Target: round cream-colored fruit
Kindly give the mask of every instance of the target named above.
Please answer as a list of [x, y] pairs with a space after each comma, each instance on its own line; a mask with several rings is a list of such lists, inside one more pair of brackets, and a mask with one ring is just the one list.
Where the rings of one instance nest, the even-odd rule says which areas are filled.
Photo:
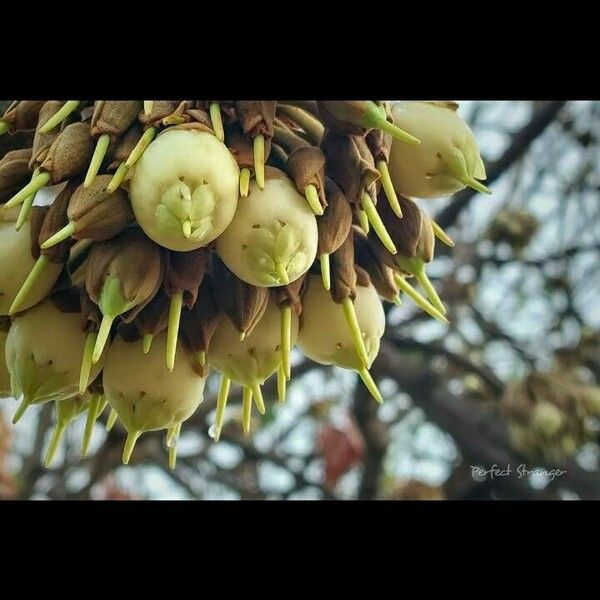
[[[0, 315], [8, 315], [9, 310], [17, 294], [37, 261], [31, 256], [31, 238], [30, 221], [26, 222], [19, 231], [14, 230], [20, 207], [6, 210], [0, 207]], [[30, 291], [22, 307], [25, 310], [35, 305], [47, 296], [57, 280], [62, 270], [62, 264], [49, 263]]]
[[230, 223], [236, 211], [239, 189], [239, 169], [235, 160], [225, 145], [214, 136], [205, 131], [173, 129], [160, 134], [148, 147], [136, 165], [130, 183], [129, 193], [133, 210], [137, 221], [147, 235], [158, 244], [175, 251], [191, 251], [207, 245], [220, 235]]
[[[210, 365], [233, 381], [243, 386], [252, 388], [257, 383], [261, 384], [275, 372], [281, 362], [281, 313], [274, 301], [270, 299], [264, 314], [252, 332], [241, 341], [239, 332], [228, 317], [224, 313], [220, 316], [217, 328], [211, 340], [208, 353], [208, 361]], [[295, 344], [298, 333], [298, 318], [292, 310], [291, 333], [291, 347]]]
[[[311, 276], [303, 301], [303, 310], [301, 316], [301, 324], [297, 344], [307, 357], [316, 362], [327, 365], [332, 364], [348, 369], [361, 370], [363, 366], [356, 351], [351, 332], [345, 317], [343, 307], [333, 301], [329, 292], [325, 290], [318, 276]], [[357, 286], [354, 304], [358, 322], [366, 348], [370, 366], [378, 354], [381, 339], [385, 329], [385, 316], [381, 302], [375, 288], [371, 284], [367, 287]]]
[[167, 368], [165, 362], [167, 336], [165, 332], [155, 337], [149, 353], [144, 355], [142, 340], [127, 344], [119, 335], [113, 342], [107, 354], [103, 377], [104, 394], [109, 404], [118, 414], [127, 431], [131, 433], [166, 429], [188, 419], [202, 402], [206, 378], [199, 375], [192, 366], [192, 358], [180, 344], [178, 348], [174, 368], [171, 373]]
[[6, 355], [5, 351], [7, 335], [7, 332], [0, 330], [0, 397], [11, 397], [10, 376], [6, 362]]
[[261, 287], [270, 287], [284, 285], [297, 279], [309, 269], [316, 257], [318, 241], [318, 230], [315, 216], [305, 198], [298, 193], [292, 181], [279, 170], [267, 166], [265, 186], [262, 191], [253, 180], [247, 198], [240, 199], [235, 216], [227, 229], [217, 240], [216, 247], [219, 257], [236, 276], [250, 284]]
[[[59, 310], [50, 299], [13, 318], [6, 342], [6, 363], [11, 376], [12, 390], [16, 398], [23, 394], [27, 404], [66, 399], [79, 395], [79, 379], [86, 338], [86, 334], [82, 329], [82, 317], [80, 313], [66, 313]], [[94, 380], [101, 372], [104, 356], [97, 364], [91, 367], [90, 381]]]
[[[470, 128], [459, 115], [453, 103], [433, 102], [400, 101], [391, 105], [395, 124], [402, 129], [409, 131], [421, 141], [420, 145], [410, 145], [394, 140], [389, 163], [389, 170], [395, 190], [400, 194], [407, 197], [428, 199], [449, 196], [467, 186], [462, 175], [478, 180], [486, 178], [485, 168], [481, 159], [477, 142]], [[463, 174], [457, 179], [458, 173]]]

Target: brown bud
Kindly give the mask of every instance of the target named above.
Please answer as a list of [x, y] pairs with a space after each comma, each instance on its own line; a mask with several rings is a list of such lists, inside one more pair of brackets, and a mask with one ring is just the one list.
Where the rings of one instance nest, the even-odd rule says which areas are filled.
[[398, 294], [398, 290], [394, 281], [394, 275], [392, 269], [380, 261], [376, 253], [365, 235], [360, 232], [355, 230], [354, 242], [355, 256], [355, 260], [359, 268], [364, 269], [379, 295], [392, 303]]
[[326, 171], [327, 175], [336, 182], [344, 193], [349, 202], [359, 206], [364, 192], [374, 195], [373, 185], [379, 178], [379, 172], [375, 167], [373, 157], [364, 139], [326, 132], [321, 144], [321, 148], [325, 154], [327, 162]]
[[[381, 200], [378, 204], [378, 211], [398, 251], [397, 255], [409, 258], [420, 258], [426, 263], [431, 262], [434, 253], [435, 241], [431, 219], [417, 205], [414, 201], [398, 196], [403, 215], [401, 219], [397, 217], [383, 196], [384, 192], [380, 190], [379, 194]], [[390, 266], [394, 266], [394, 258], [383, 246], [377, 235], [371, 232], [369, 238], [371, 244], [380, 260]]]
[[180, 252], [170, 251], [166, 252], [166, 263], [164, 281], [164, 288], [166, 293], [169, 297], [178, 292], [184, 292], [184, 302], [186, 306], [191, 307], [195, 304], [198, 295], [198, 291], [204, 277], [209, 256], [209, 250], [206, 248], [200, 248], [196, 250], [187, 252]]
[[293, 180], [300, 194], [304, 194], [305, 187], [309, 185], [314, 185], [318, 192], [320, 203], [324, 209], [327, 205], [327, 201], [325, 191], [325, 156], [322, 150], [314, 146], [299, 147], [292, 151], [288, 157], [287, 168], [288, 173]]
[[337, 134], [353, 136], [364, 136], [368, 130], [360, 124], [366, 111], [366, 101], [335, 101], [317, 101], [318, 114], [320, 119], [326, 128]]
[[352, 223], [352, 213], [351, 206], [341, 190], [334, 181], [327, 177], [325, 178], [325, 190], [328, 201], [328, 205], [323, 214], [317, 221], [319, 235], [318, 244], [318, 254], [330, 254], [336, 251], [344, 242], [348, 236]]
[[98, 307], [90, 298], [84, 288], [79, 288], [80, 305], [83, 323], [82, 321], [83, 328], [86, 332], [97, 331], [102, 319], [101, 313]]
[[91, 122], [91, 133], [94, 137], [98, 137], [104, 134], [108, 134], [113, 141], [127, 130], [137, 118], [141, 108], [141, 103], [138, 101], [126, 101], [122, 100], [112, 101], [106, 101], [103, 100], [95, 102], [94, 111]]
[[181, 103], [177, 101], [154, 100], [151, 113], [147, 115], [142, 111], [139, 115], [139, 120], [145, 128], [154, 126], [157, 127], [161, 125], [163, 119], [173, 114]]
[[193, 308], [182, 310], [180, 330], [184, 341], [191, 351], [196, 353], [201, 352], [207, 352], [213, 335], [217, 327], [220, 310], [214, 298], [214, 283], [211, 276], [207, 275], [204, 279], [199, 291], [198, 298]]
[[15, 101], [8, 107], [1, 120], [9, 126], [9, 133], [14, 133], [18, 131], [22, 131], [33, 130], [36, 126], [40, 110], [45, 102], [44, 100], [24, 100], [20, 101]]
[[90, 134], [90, 127], [88, 123], [78, 122], [67, 126], [60, 134], [49, 149], [47, 157], [41, 165], [41, 169], [50, 173], [52, 182], [57, 183], [86, 172], [94, 150], [94, 141]]
[[112, 193], [107, 192], [107, 187], [113, 177], [109, 175], [99, 175], [87, 189], [82, 184], [76, 189], [71, 198], [68, 210], [68, 218], [75, 228], [72, 236], [76, 239], [91, 239], [95, 241], [103, 241], [113, 238], [129, 226], [134, 219], [127, 194], [123, 189], [119, 188]]
[[26, 149], [9, 151], [0, 162], [0, 203], [8, 200], [25, 185], [28, 183], [31, 175], [28, 164], [31, 156], [31, 148]]
[[214, 297], [220, 309], [227, 314], [234, 325], [241, 333], [250, 334], [263, 316], [268, 302], [269, 294], [268, 288], [261, 288], [253, 286], [239, 279], [219, 260], [215, 259], [213, 264], [214, 268]]
[[39, 113], [39, 117], [34, 137], [32, 155], [29, 165], [30, 169], [33, 169], [41, 164], [45, 159], [51, 146], [60, 134], [61, 129], [57, 127], [47, 133], [41, 133], [40, 130], [43, 126], [62, 106], [65, 102], [52, 100], [44, 103]]
[[122, 162], [126, 161], [144, 133], [142, 127], [139, 123], [134, 123], [116, 143], [114, 151], [112, 153], [112, 161], [108, 168], [109, 171], [116, 170]]
[[331, 284], [331, 293], [333, 300], [340, 305], [345, 299], [350, 298], [354, 301], [357, 282], [357, 275], [354, 266], [354, 255], [353, 232], [351, 229], [344, 243], [330, 256]]
[[[234, 122], [227, 127], [225, 134], [225, 143], [236, 160], [240, 168], [247, 168], [253, 170], [254, 168], [253, 147], [244, 134], [239, 122]], [[266, 145], [270, 144], [270, 140]]]
[[93, 245], [89, 255], [85, 286], [88, 294], [95, 303], [99, 302], [101, 292], [106, 280], [110, 277], [118, 280], [121, 294], [132, 307], [120, 317], [126, 322], [133, 320], [155, 295], [161, 286], [163, 274], [163, 263], [160, 248], [148, 238], [139, 229], [128, 229], [112, 240], [97, 243]]
[[161, 288], [152, 299], [137, 316], [133, 322], [138, 330], [139, 334], [144, 335], [148, 334], [157, 335], [166, 330], [168, 325], [170, 300], [162, 288]]
[[[58, 195], [50, 206], [39, 233], [38, 240], [40, 245], [68, 225], [69, 221], [67, 213], [70, 200], [79, 182], [70, 181]], [[72, 238], [67, 238], [66, 240], [50, 248], [41, 251], [42, 254], [48, 257], [51, 262], [56, 263], [62, 263], [67, 260], [70, 248], [73, 242]]]
[[306, 274], [305, 274], [290, 284], [280, 287], [272, 288], [277, 304], [281, 304], [288, 301], [295, 314], [299, 316], [302, 312], [302, 305], [301, 298], [305, 288]]
[[267, 139], [271, 139], [273, 135], [274, 120], [276, 111], [276, 101], [264, 101], [253, 100], [249, 101], [235, 101], [235, 111], [238, 119], [246, 136], [253, 138], [261, 134]]
[[366, 136], [365, 140], [376, 164], [380, 161], [389, 162], [390, 155], [393, 139], [393, 137], [389, 134], [380, 129], [377, 128], [370, 131]]
[[31, 210], [29, 219], [30, 223], [30, 234], [31, 238], [30, 243], [31, 254], [33, 258], [37, 260], [40, 256], [41, 252], [39, 240], [40, 233], [45, 219], [48, 212], [48, 207], [37, 206], [33, 206]]

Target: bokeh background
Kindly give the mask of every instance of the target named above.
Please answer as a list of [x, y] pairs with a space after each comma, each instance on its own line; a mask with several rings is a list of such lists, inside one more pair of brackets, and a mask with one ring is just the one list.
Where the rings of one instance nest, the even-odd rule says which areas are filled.
[[293, 375], [286, 405], [278, 406], [274, 381], [266, 385], [267, 415], [254, 417], [252, 438], [243, 437], [239, 423], [241, 390], [233, 390], [221, 441], [215, 445], [211, 437], [218, 380], [210, 378], [204, 403], [183, 428], [176, 470], [170, 471], [163, 435], [148, 434], [141, 437], [129, 467], [119, 464], [125, 434], [117, 428], [104, 432], [107, 410], [95, 428], [90, 455], [83, 461], [78, 457], [84, 418], [71, 425], [52, 469], [43, 469], [42, 459], [53, 424], [52, 404], [29, 410], [16, 428], [9, 424], [17, 404], [12, 398], [0, 401], [0, 498], [41, 499], [544, 499], [599, 499], [600, 489], [600, 101], [462, 101], [460, 112], [474, 129], [487, 165], [491, 198], [466, 190], [447, 200], [421, 202], [457, 242], [453, 251], [438, 244], [436, 259], [428, 271], [447, 306], [451, 323], [449, 328], [430, 319], [406, 299], [401, 307], [387, 305], [388, 326], [373, 373], [387, 401], [379, 407], [354, 374], [313, 364], [294, 350]]

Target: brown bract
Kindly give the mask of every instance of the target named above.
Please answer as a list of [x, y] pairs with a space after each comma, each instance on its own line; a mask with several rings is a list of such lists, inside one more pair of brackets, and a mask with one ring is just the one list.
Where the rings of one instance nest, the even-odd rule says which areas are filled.
[[[236, 121], [228, 126], [225, 133], [225, 143], [237, 162], [240, 168], [247, 168], [253, 170], [254, 166], [253, 147], [244, 134], [242, 129], [240, 123]], [[265, 152], [270, 153], [271, 141], [266, 139], [265, 148]]]
[[[169, 298], [162, 287], [152, 299], [136, 317], [132, 324], [134, 325], [138, 333], [137, 337], [130, 338], [124, 337], [127, 341], [134, 341], [145, 334], [157, 335], [166, 330], [168, 326], [169, 309], [170, 303]], [[123, 331], [126, 331], [124, 326]]]
[[124, 134], [119, 138], [115, 144], [114, 150], [111, 155], [112, 161], [108, 168], [109, 171], [117, 169], [121, 163], [126, 161], [144, 133], [142, 127], [139, 122], [134, 122]]
[[389, 134], [384, 132], [380, 129], [377, 128], [372, 130], [366, 135], [365, 140], [370, 151], [376, 163], [382, 160], [387, 163], [389, 160], [391, 149], [393, 141], [393, 137]]
[[362, 119], [366, 111], [366, 105], [365, 101], [339, 101], [317, 101], [318, 114], [320, 119], [328, 130], [340, 135], [359, 136], [364, 136], [368, 130], [361, 125]]
[[49, 149], [47, 156], [41, 165], [42, 169], [50, 174], [52, 183], [58, 183], [84, 173], [87, 169], [94, 151], [94, 141], [90, 134], [90, 127], [88, 123], [78, 122], [67, 126], [60, 134]]
[[379, 295], [389, 301], [393, 301], [397, 295], [398, 291], [394, 281], [393, 272], [391, 268], [380, 261], [376, 253], [365, 235], [355, 229], [354, 233], [355, 255], [356, 265], [367, 273], [371, 283], [374, 285]]
[[139, 115], [139, 122], [146, 128], [153, 127], [157, 127], [161, 125], [163, 119], [171, 115], [180, 107], [181, 103], [177, 101], [154, 100], [152, 106], [152, 111], [147, 116], [143, 111]]
[[277, 304], [289, 303], [294, 312], [298, 317], [302, 312], [302, 305], [301, 298], [304, 291], [306, 279], [306, 273], [293, 282], [284, 286], [272, 288]]
[[82, 184], [76, 189], [71, 198], [68, 208], [68, 219], [74, 226], [73, 237], [77, 239], [91, 239], [95, 241], [107, 240], [119, 234], [133, 222], [134, 218], [126, 192], [118, 187], [112, 194], [107, 191], [107, 187], [113, 177], [109, 175], [100, 175], [95, 178], [91, 185], [86, 189]]

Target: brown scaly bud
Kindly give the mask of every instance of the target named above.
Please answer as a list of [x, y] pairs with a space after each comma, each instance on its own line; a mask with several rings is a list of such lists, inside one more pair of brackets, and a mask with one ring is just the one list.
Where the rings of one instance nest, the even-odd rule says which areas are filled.
[[19, 131], [26, 131], [35, 129], [38, 119], [39, 112], [45, 102], [44, 100], [25, 100], [21, 101], [14, 101], [8, 108], [0, 121], [3, 125], [3, 129], [13, 134]]
[[113, 321], [119, 316], [126, 322], [132, 321], [151, 300], [161, 286], [163, 275], [163, 262], [160, 248], [145, 236], [139, 229], [129, 229], [111, 240], [94, 244], [89, 254], [85, 286], [88, 294], [101, 310], [103, 317], [92, 357], [93, 364], [99, 360], [109, 335]]
[[141, 103], [138, 101], [125, 101], [121, 100], [113, 101], [106, 101], [102, 100], [95, 103], [91, 123], [91, 136], [98, 137], [104, 135], [109, 135], [112, 142], [120, 136], [123, 135], [136, 120], [141, 109]]
[[373, 128], [378, 128], [387, 132], [400, 141], [411, 144], [419, 144], [419, 140], [395, 126], [392, 122], [391, 115], [385, 104], [378, 104], [372, 101], [318, 101], [317, 106], [320, 119], [328, 129], [341, 135], [348, 135], [358, 137], [362, 137]]
[[50, 174], [50, 181], [55, 184], [84, 173], [92, 156], [94, 149], [94, 141], [90, 134], [90, 127], [88, 123], [78, 122], [67, 126], [60, 134], [50, 148], [47, 156], [40, 168]]
[[208, 351], [212, 337], [217, 327], [220, 311], [214, 297], [214, 283], [211, 275], [206, 275], [200, 289], [197, 301], [191, 309], [183, 309], [181, 324], [182, 338], [189, 349], [194, 353], [198, 355], [199, 361], [199, 366], [204, 367], [206, 355]]
[[[398, 293], [398, 289], [395, 282], [393, 270], [379, 260], [373, 248], [364, 234], [355, 229], [354, 234], [354, 245], [357, 274], [364, 269], [372, 283], [381, 297], [390, 302], [398, 303], [399, 298]], [[359, 283], [359, 285], [366, 285], [363, 283]]]
[[[327, 202], [325, 190], [325, 156], [322, 150], [314, 146], [306, 146], [297, 148], [290, 153], [287, 163], [287, 169], [288, 173], [294, 182], [300, 194], [306, 195], [310, 202], [309, 196], [318, 202], [315, 206], [311, 206], [316, 214], [322, 215], [324, 210], [327, 206]], [[308, 191], [309, 185], [312, 190]]]
[[269, 294], [268, 288], [258, 287], [249, 284], [239, 279], [219, 260], [215, 258], [213, 263], [214, 269], [214, 297], [222, 312], [226, 313], [240, 334], [242, 340], [251, 333], [260, 320], [264, 313], [268, 302]]
[[31, 148], [28, 149], [14, 150], [7, 153], [0, 162], [0, 203], [7, 200], [27, 183], [30, 177], [30, 173], [28, 164], [31, 157]]
[[60, 101], [51, 100], [44, 103], [39, 113], [39, 119], [35, 131], [31, 160], [29, 164], [30, 170], [42, 164], [45, 159], [51, 146], [58, 137], [60, 133], [60, 128], [54, 128], [49, 132], [43, 134], [40, 130], [44, 125], [61, 107], [64, 103]]
[[109, 171], [113, 171], [117, 169], [121, 163], [125, 162], [142, 137], [143, 131], [141, 125], [138, 123], [134, 123], [117, 142], [111, 156], [112, 161], [107, 170]]
[[382, 160], [387, 163], [389, 160], [393, 139], [391, 135], [379, 129], [372, 129], [367, 135], [365, 139], [368, 147], [376, 163]]
[[351, 229], [343, 244], [330, 256], [331, 270], [331, 294], [333, 299], [336, 303], [341, 304], [348, 299], [354, 300], [357, 281], [357, 276], [354, 264], [354, 251], [353, 232]]

